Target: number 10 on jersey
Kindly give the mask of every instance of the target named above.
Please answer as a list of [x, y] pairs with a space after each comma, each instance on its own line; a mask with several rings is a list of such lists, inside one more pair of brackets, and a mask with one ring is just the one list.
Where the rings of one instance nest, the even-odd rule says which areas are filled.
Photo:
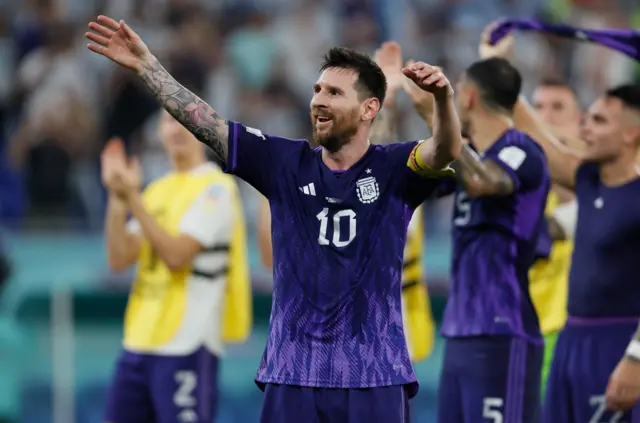
[[[330, 212], [328, 208], [323, 208], [321, 212], [316, 215], [317, 219], [320, 221], [320, 227], [318, 241], [320, 245], [329, 245], [333, 244], [336, 247], [345, 247], [352, 242], [356, 235], [356, 213], [350, 209], [346, 209], [335, 212], [331, 219], [330, 218]], [[341, 223], [342, 219], [348, 219], [348, 236], [344, 236], [341, 232]], [[327, 238], [328, 230], [332, 232], [331, 239]], [[333, 222], [332, 223], [332, 230], [328, 229], [330, 220]]]

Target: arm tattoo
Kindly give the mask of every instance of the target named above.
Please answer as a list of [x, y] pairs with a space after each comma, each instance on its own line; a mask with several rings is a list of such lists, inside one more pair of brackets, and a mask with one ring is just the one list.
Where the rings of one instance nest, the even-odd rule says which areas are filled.
[[142, 79], [155, 97], [165, 109], [200, 141], [209, 147], [222, 164], [227, 162], [228, 131], [227, 121], [219, 116], [217, 112], [206, 103], [175, 80], [161, 65], [158, 60], [154, 60], [146, 66], [141, 75]]
[[513, 182], [510, 176], [506, 172], [493, 162], [488, 160], [482, 160], [478, 154], [467, 145], [463, 145], [457, 167], [463, 183], [469, 191], [490, 195], [507, 195], [513, 192]]
[[397, 139], [397, 129], [395, 112], [383, 108], [378, 114], [372, 125], [370, 137], [370, 142], [374, 144], [389, 144], [395, 142]]

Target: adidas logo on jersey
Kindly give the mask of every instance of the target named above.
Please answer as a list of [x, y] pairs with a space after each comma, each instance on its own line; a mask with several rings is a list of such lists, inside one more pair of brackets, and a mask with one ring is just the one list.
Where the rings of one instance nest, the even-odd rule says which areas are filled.
[[314, 183], [310, 183], [310, 184], [300, 187], [298, 189], [306, 195], [316, 196], [316, 193]]

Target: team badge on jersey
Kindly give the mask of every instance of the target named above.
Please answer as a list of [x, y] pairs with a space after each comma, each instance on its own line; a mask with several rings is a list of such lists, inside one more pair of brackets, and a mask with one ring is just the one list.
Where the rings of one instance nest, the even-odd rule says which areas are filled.
[[379, 196], [379, 187], [375, 177], [367, 177], [362, 179], [361, 179], [356, 182], [357, 188], [356, 186], [357, 195], [360, 201], [365, 204], [370, 204], [377, 200]]

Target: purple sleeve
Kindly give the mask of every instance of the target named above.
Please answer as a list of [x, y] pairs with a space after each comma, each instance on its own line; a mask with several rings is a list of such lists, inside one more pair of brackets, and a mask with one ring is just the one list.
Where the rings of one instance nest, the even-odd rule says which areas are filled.
[[417, 207], [433, 194], [437, 194], [444, 181], [450, 180], [452, 177], [444, 176], [428, 176], [422, 175], [416, 172], [409, 167], [409, 159], [412, 152], [418, 145], [418, 141], [391, 144], [387, 146], [390, 157], [390, 162], [394, 169], [394, 178], [397, 178], [400, 194], [407, 205], [413, 208]]
[[306, 141], [295, 140], [264, 134], [258, 129], [248, 127], [236, 122], [229, 121], [229, 136], [227, 161], [223, 169], [226, 173], [233, 174], [244, 180], [268, 198], [272, 195], [276, 180], [276, 176], [289, 157], [306, 145]]
[[512, 179], [514, 186], [514, 191], [527, 190], [535, 189], [543, 184], [547, 173], [544, 155], [538, 148], [527, 145], [509, 145], [497, 151], [484, 155], [485, 159], [490, 159], [502, 168]]

